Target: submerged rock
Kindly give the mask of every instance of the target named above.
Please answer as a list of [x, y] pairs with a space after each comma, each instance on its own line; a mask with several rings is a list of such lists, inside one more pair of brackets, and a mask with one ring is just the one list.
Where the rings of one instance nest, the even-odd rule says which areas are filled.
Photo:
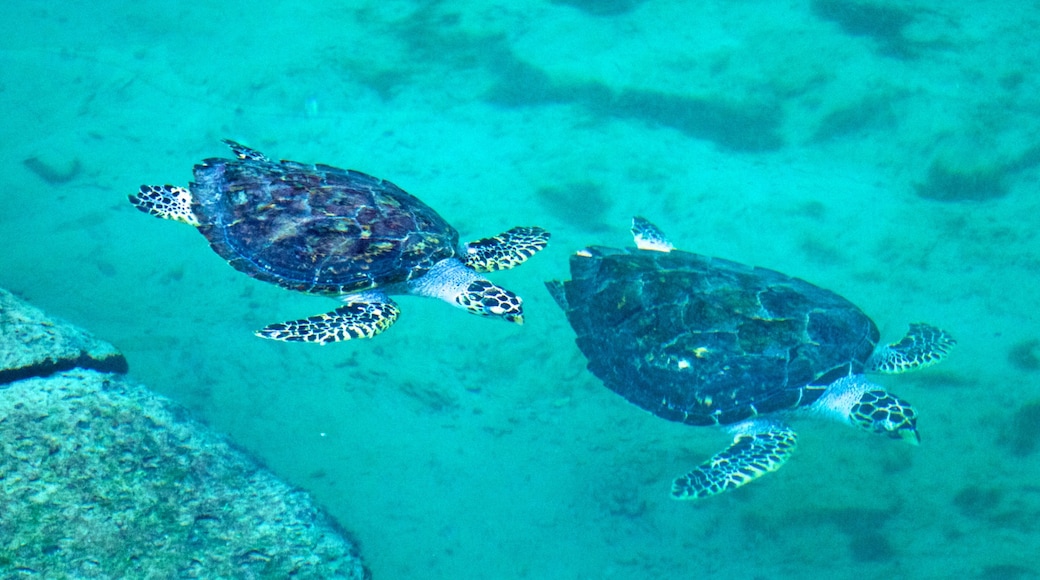
[[128, 370], [126, 360], [113, 346], [66, 322], [48, 317], [39, 309], [19, 299], [8, 291], [0, 288], [0, 384], [6, 383], [33, 376], [46, 376], [60, 370], [67, 370], [75, 368], [90, 368], [107, 372], [124, 373]]
[[[121, 360], [119, 353], [78, 329], [44, 318], [41, 312], [4, 293], [0, 315], [0, 361], [36, 371], [0, 386], [0, 577], [80, 578], [367, 578], [356, 544], [312, 503], [307, 494], [286, 484], [223, 439], [186, 417], [173, 403], [117, 373], [91, 368], [93, 361]], [[85, 360], [85, 366], [64, 367], [54, 361]], [[42, 345], [54, 347], [53, 354], [43, 355]], [[26, 365], [29, 360], [49, 361], [40, 366]]]

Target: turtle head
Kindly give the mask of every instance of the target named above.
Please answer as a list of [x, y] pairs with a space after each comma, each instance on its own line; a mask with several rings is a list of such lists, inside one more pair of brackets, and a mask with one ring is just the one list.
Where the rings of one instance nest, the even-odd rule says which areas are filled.
[[885, 434], [892, 438], [905, 440], [910, 443], [916, 445], [920, 443], [920, 437], [916, 428], [917, 414], [914, 408], [908, 403], [882, 389], [871, 389], [863, 392], [859, 400], [854, 404], [849, 412], [849, 419], [852, 424], [874, 433]]
[[486, 280], [480, 279], [471, 282], [461, 293], [455, 297], [455, 302], [461, 307], [474, 314], [483, 316], [496, 317], [519, 324], [523, 323], [522, 301], [516, 294], [497, 286]]

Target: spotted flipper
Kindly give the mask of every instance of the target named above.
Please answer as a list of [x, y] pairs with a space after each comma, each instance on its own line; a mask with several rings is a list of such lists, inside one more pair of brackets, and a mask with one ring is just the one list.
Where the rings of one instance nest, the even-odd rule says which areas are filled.
[[270, 160], [262, 153], [254, 149], [250, 148], [228, 139], [225, 139], [221, 141], [229, 146], [236, 157], [241, 160], [268, 161]]
[[382, 302], [350, 302], [330, 312], [302, 319], [270, 325], [256, 332], [257, 336], [270, 339], [293, 342], [309, 342], [323, 345], [327, 343], [358, 338], [370, 338], [382, 332], [392, 325], [399, 315], [399, 308], [389, 299]]
[[540, 227], [515, 227], [499, 235], [489, 238], [485, 238], [466, 244], [464, 262], [466, 266], [478, 272], [488, 272], [509, 269], [520, 265], [536, 253], [546, 247], [550, 237], [550, 233]]
[[915, 323], [910, 325], [909, 331], [900, 341], [878, 348], [868, 363], [869, 371], [893, 374], [927, 367], [942, 361], [956, 344], [956, 340], [939, 328], [924, 323]]
[[190, 191], [185, 188], [170, 185], [156, 186], [142, 185], [137, 194], [128, 196], [130, 202], [141, 211], [160, 218], [178, 221], [197, 227], [199, 223], [191, 208], [192, 199]]
[[699, 499], [733, 490], [781, 467], [796, 450], [797, 434], [788, 427], [774, 423], [759, 425], [752, 423], [747, 427], [739, 426], [732, 445], [673, 482], [672, 497], [679, 500]]
[[638, 216], [633, 218], [632, 233], [638, 249], [658, 251], [667, 253], [674, 249], [674, 245], [668, 241], [662, 231], [655, 225], [644, 218]]

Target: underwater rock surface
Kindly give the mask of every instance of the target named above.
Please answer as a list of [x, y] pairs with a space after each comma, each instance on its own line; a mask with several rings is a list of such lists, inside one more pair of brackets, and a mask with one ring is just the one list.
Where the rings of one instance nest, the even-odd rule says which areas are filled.
[[38, 578], [367, 578], [367, 574], [354, 543], [312, 503], [308, 495], [289, 486], [222, 439], [186, 417], [170, 401], [125, 378], [126, 362], [115, 348], [66, 323], [49, 319], [41, 312], [0, 289], [0, 543], [0, 577]]
[[49, 318], [40, 310], [22, 301], [8, 291], [0, 288], [0, 385], [33, 376], [46, 376], [58, 371], [76, 368], [86, 368], [124, 374], [127, 370], [126, 360], [112, 345], [98, 339], [66, 322]]

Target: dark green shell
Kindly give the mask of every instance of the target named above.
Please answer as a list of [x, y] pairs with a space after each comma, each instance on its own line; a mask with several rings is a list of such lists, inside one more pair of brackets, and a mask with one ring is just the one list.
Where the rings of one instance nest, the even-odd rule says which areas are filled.
[[588, 368], [609, 387], [633, 403], [663, 418], [696, 425], [729, 424], [760, 414], [812, 404], [836, 378], [862, 372], [880, 337], [876, 326], [859, 308], [837, 294], [778, 272], [681, 251], [622, 250], [594, 247], [571, 258], [572, 280], [564, 283], [557, 296], [577, 334], [577, 344], [588, 360]]
[[307, 165], [294, 162], [250, 159], [209, 159], [194, 168], [195, 183], [190, 186], [193, 199], [193, 211], [200, 222], [199, 229], [215, 251], [237, 269], [253, 277], [294, 290], [326, 294], [338, 294], [405, 282], [424, 274], [433, 264], [456, 255], [459, 233], [426, 204], [389, 182], [358, 172], [322, 165]]

